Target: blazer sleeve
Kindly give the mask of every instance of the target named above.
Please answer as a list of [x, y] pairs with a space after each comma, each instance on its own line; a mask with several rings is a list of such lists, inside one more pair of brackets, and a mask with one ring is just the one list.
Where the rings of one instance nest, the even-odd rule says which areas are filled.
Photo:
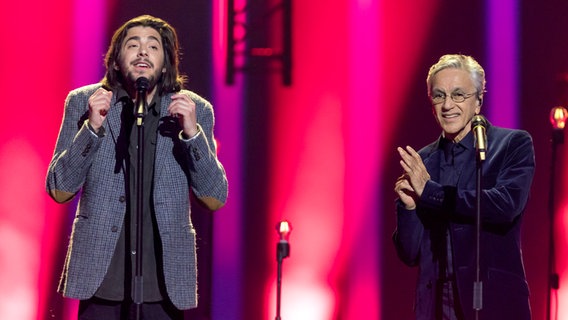
[[222, 207], [226, 202], [228, 195], [228, 183], [226, 174], [223, 166], [217, 156], [217, 147], [214, 135], [214, 113], [212, 105], [204, 99], [189, 91], [191, 99], [196, 102], [197, 114], [197, 119], [200, 132], [198, 136], [188, 141], [185, 141], [189, 155], [192, 160], [190, 167], [190, 173], [192, 190], [196, 197], [210, 210], [216, 210]]
[[398, 257], [404, 263], [409, 266], [414, 266], [418, 265], [420, 256], [419, 257], [421, 241], [424, 231], [424, 227], [415, 210], [406, 210], [398, 198], [395, 205], [397, 216], [397, 225], [392, 237]]
[[69, 201], [76, 195], [83, 185], [85, 178], [103, 138], [98, 136], [89, 130], [86, 120], [86, 116], [88, 111], [88, 98], [92, 92], [96, 89], [96, 85], [91, 88], [84, 88], [75, 90], [69, 93], [66, 99], [63, 118], [54, 153], [49, 165], [46, 180], [46, 190], [51, 197], [57, 202], [62, 203]]
[[[535, 161], [533, 144], [531, 136], [526, 131], [514, 130], [504, 139], [493, 139], [493, 143], [496, 157], [487, 159], [494, 162], [486, 162], [487, 170], [483, 169], [482, 184], [481, 207], [480, 209], [482, 222], [496, 225], [513, 223], [522, 213], [528, 200], [535, 168]], [[456, 202], [456, 211], [473, 218], [476, 213], [476, 191], [471, 190], [458, 190], [458, 198]]]

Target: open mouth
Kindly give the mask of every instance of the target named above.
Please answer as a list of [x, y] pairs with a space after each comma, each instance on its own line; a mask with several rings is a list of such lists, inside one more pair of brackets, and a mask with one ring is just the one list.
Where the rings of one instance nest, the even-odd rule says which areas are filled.
[[132, 64], [137, 68], [141, 68], [146, 69], [151, 68], [151, 65], [148, 63], [143, 61], [139, 61]]
[[442, 117], [445, 119], [454, 119], [459, 117], [459, 114], [442, 114]]

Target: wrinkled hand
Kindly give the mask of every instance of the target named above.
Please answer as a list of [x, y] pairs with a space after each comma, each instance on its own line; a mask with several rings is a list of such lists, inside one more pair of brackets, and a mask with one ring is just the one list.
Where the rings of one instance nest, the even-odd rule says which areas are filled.
[[417, 201], [418, 201], [416, 193], [412, 187], [411, 187], [406, 175], [404, 174], [398, 178], [395, 184], [395, 192], [408, 210], [412, 210], [416, 208]]
[[113, 95], [112, 91], [109, 91], [102, 88], [98, 88], [88, 99], [89, 109], [89, 116], [88, 121], [91, 126], [97, 133], [105, 120], [107, 115], [110, 108], [110, 103]]
[[198, 132], [196, 110], [196, 106], [194, 102], [185, 94], [174, 94], [172, 97], [172, 101], [168, 108], [168, 112], [170, 115], [179, 119], [179, 123], [182, 128], [183, 132], [187, 137], [191, 137], [195, 136]]
[[407, 209], [414, 209], [418, 200], [422, 194], [427, 181], [431, 178], [419, 154], [411, 147], [407, 145], [406, 149], [399, 147], [397, 149], [401, 157], [400, 164], [404, 172], [402, 176], [398, 178], [395, 187], [395, 191], [399, 196], [401, 200], [405, 205]]

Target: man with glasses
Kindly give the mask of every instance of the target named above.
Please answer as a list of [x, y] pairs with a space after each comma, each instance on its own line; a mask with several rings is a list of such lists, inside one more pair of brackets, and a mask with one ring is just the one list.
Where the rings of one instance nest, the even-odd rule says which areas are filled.
[[471, 120], [480, 112], [485, 91], [485, 71], [472, 57], [463, 55], [444, 55], [430, 68], [427, 79], [427, 87], [434, 115], [442, 131], [440, 137], [419, 151], [409, 146], [398, 149], [403, 174], [395, 182], [397, 223], [393, 238], [399, 258], [407, 265], [419, 267], [416, 295], [415, 313], [418, 320], [445, 319], [453, 320], [470, 319], [530, 319], [529, 292], [521, 254], [520, 231], [523, 213], [528, 199], [535, 166], [532, 138], [526, 131], [501, 128], [487, 124], [487, 152], [482, 167], [480, 252], [480, 272], [481, 294], [475, 296], [481, 299], [481, 305], [474, 309], [474, 286], [477, 281], [476, 207], [477, 193], [476, 164], [477, 154]]

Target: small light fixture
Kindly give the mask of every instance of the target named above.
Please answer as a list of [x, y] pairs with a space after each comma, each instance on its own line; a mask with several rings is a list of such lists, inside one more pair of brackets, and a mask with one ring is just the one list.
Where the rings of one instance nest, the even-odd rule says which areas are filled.
[[565, 107], [559, 106], [555, 106], [557, 107], [552, 108], [550, 114], [550, 122], [553, 128], [552, 137], [552, 141], [553, 145], [563, 144], [564, 140], [564, 130], [568, 116], [568, 112]]
[[567, 117], [568, 119], [568, 112], [566, 108], [559, 106], [552, 108], [551, 112], [550, 113], [550, 121], [553, 127], [553, 129], [558, 130], [562, 130], [565, 128]]
[[280, 221], [276, 226], [276, 229], [280, 237], [280, 240], [283, 240], [288, 241], [291, 230], [291, 226], [289, 222], [286, 220], [282, 220], [284, 221]]
[[280, 264], [283, 259], [289, 256], [290, 252], [289, 237], [292, 229], [291, 225], [286, 219], [277, 223], [276, 228], [280, 239], [277, 245], [277, 260]]
[[281, 320], [280, 312], [281, 306], [281, 298], [282, 276], [282, 265], [283, 259], [289, 256], [290, 252], [289, 237], [292, 229], [291, 225], [287, 220], [279, 221], [276, 226], [276, 230], [280, 238], [277, 244], [276, 250], [277, 266], [277, 290], [276, 315], [275, 320]]

